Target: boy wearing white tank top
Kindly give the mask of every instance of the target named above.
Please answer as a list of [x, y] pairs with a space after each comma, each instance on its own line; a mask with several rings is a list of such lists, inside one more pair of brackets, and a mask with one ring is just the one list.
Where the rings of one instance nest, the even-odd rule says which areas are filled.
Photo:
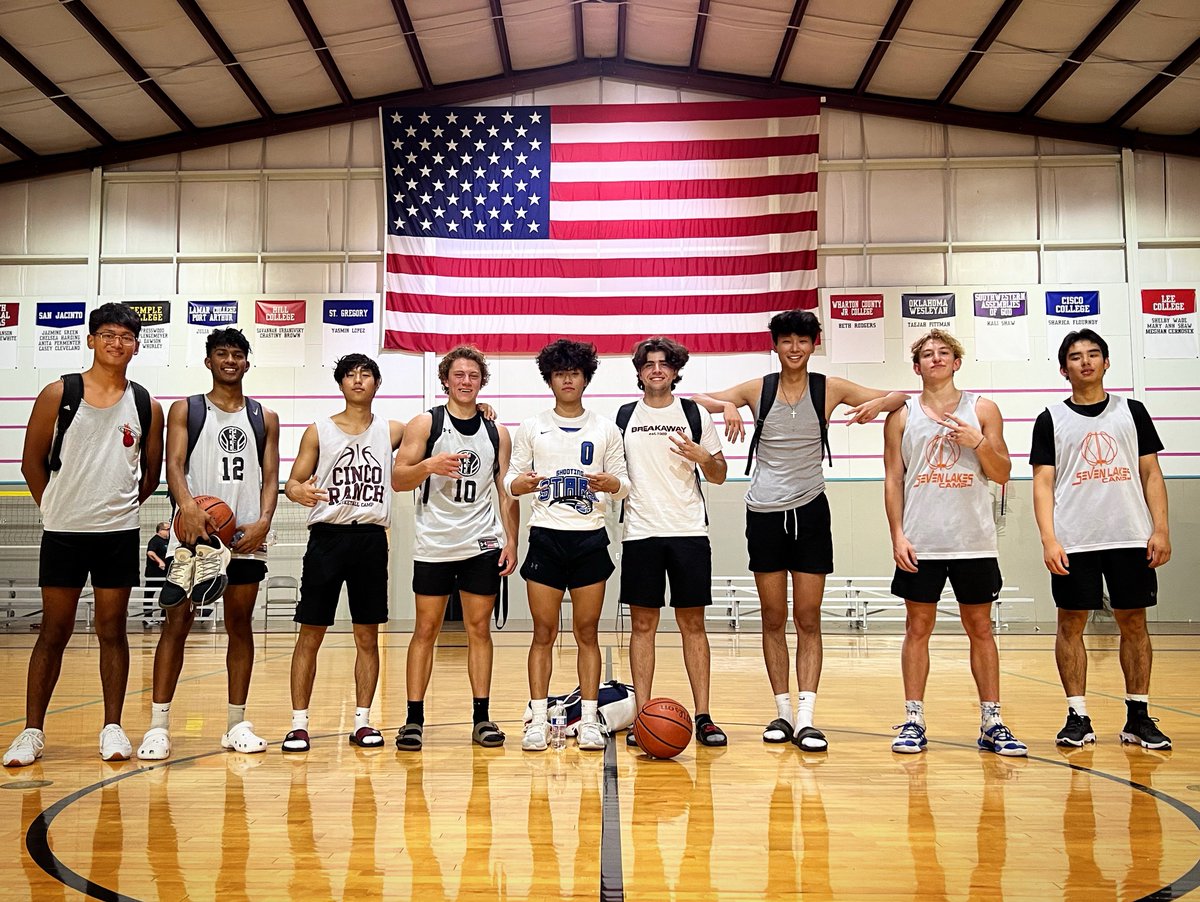
[[[212, 377], [210, 392], [173, 402], [167, 417], [167, 483], [176, 507], [166, 582], [158, 598], [167, 615], [155, 654], [150, 725], [136, 754], [143, 760], [164, 760], [172, 753], [168, 718], [182, 667], [187, 638], [195, 620], [196, 608], [223, 596], [224, 625], [227, 636], [228, 703], [226, 731], [220, 739], [223, 749], [245, 753], [264, 753], [267, 742], [255, 734], [245, 712], [254, 659], [253, 609], [261, 581], [266, 575], [266, 542], [278, 497], [279, 424], [277, 415], [243, 394], [243, 381], [250, 367], [250, 344], [239, 328], [215, 329], [206, 340], [205, 365]], [[229, 549], [211, 531], [217, 524], [193, 499], [201, 495], [217, 496], [233, 510], [238, 530]], [[204, 412], [199, 431], [193, 434], [195, 411]], [[261, 441], [254, 428], [255, 419], [263, 425]]]
[[1089, 328], [1067, 334], [1059, 348], [1060, 371], [1071, 385], [1071, 398], [1047, 408], [1035, 421], [1030, 459], [1034, 474], [1034, 507], [1058, 618], [1055, 649], [1060, 678], [1067, 698], [1067, 720], [1055, 739], [1057, 745], [1079, 747], [1096, 740], [1086, 705], [1087, 655], [1082, 635], [1090, 612], [1101, 608], [1104, 584], [1121, 635], [1119, 656], [1125, 682], [1126, 721], [1119, 740], [1151, 749], [1171, 749], [1171, 742], [1148, 713], [1152, 649], [1146, 625], [1146, 609], [1157, 604], [1157, 569], [1171, 558], [1166, 487], [1156, 454], [1164, 448], [1148, 412], [1140, 402], [1107, 393], [1102, 382], [1109, 365], [1109, 347], [1103, 338]]
[[145, 435], [134, 395], [143, 390], [127, 379], [127, 367], [138, 350], [141, 320], [127, 305], [110, 303], [99, 307], [89, 316], [87, 346], [94, 353], [91, 367], [82, 374], [82, 393], [69, 429], [62, 433], [56, 460], [52, 462], [69, 376], [49, 384], [37, 396], [26, 431], [22, 459], [22, 473], [43, 519], [39, 574], [43, 606], [42, 621], [28, 667], [25, 728], [13, 741], [2, 760], [5, 767], [28, 766], [42, 756], [45, 743], [43, 730], [47, 709], [62, 666], [63, 652], [73, 632], [79, 598], [89, 575], [94, 589], [96, 635], [100, 650], [100, 669], [104, 706], [104, 726], [100, 734], [100, 755], [106, 760], [128, 760], [132, 747], [120, 724], [129, 667], [126, 621], [131, 587], [138, 584], [141, 549], [138, 524], [139, 505], [158, 487], [161, 470], [163, 417], [160, 405], [147, 397], [150, 416]]
[[299, 626], [291, 667], [292, 727], [281, 744], [283, 753], [306, 753], [310, 747], [308, 710], [316, 672], [316, 657], [328, 627], [333, 625], [343, 584], [347, 590], [356, 648], [355, 681], [356, 706], [354, 728], [347, 739], [352, 746], [375, 749], [384, 745], [381, 733], [368, 722], [379, 675], [378, 627], [388, 620], [388, 533], [392, 495], [389, 480], [393, 453], [404, 435], [404, 425], [373, 414], [373, 401], [383, 378], [375, 360], [356, 352], [337, 359], [333, 374], [346, 402], [343, 411], [307, 426], [284, 491], [289, 499], [309, 509], [309, 537], [304, 557], [300, 598], [294, 617]]
[[988, 482], [1007, 483], [1011, 469], [1000, 412], [994, 402], [957, 388], [954, 379], [963, 359], [963, 347], [951, 333], [935, 328], [912, 344], [913, 371], [922, 379], [922, 392], [888, 416], [884, 426], [885, 502], [896, 568], [890, 591], [906, 601], [906, 628], [901, 657], [906, 716], [892, 745], [893, 752], [908, 754], [924, 752], [927, 743], [923, 702], [929, 667], [928, 641], [935, 625], [938, 603], [948, 578], [959, 603], [960, 618], [969, 639], [971, 668], [978, 691], [981, 720], [979, 748], [1009, 757], [1027, 756], [1027, 747], [1016, 739], [1000, 717], [998, 652], [992, 632], [991, 605], [998, 597], [1003, 582], [997, 560], [997, 540]]

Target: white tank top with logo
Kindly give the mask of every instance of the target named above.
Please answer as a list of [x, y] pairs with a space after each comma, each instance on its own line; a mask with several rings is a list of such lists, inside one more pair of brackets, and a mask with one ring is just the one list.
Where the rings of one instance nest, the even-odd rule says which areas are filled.
[[[922, 406], [918, 395], [907, 400], [907, 419], [900, 447], [905, 467], [904, 484], [903, 531], [921, 560], [997, 558], [997, 540], [988, 481], [976, 452], [958, 445], [949, 436], [950, 430], [931, 419]], [[977, 429], [981, 429], [977, 411], [978, 394], [963, 391], [953, 415]]]
[[389, 422], [374, 415], [370, 426], [361, 434], [351, 435], [344, 432], [328, 417], [316, 422], [319, 445], [316, 485], [328, 493], [328, 502], [318, 502], [311, 510], [307, 521], [309, 526], [319, 523], [341, 525], [390, 525], [392, 449]]
[[495, 477], [495, 453], [487, 430], [479, 416], [475, 417], [477, 428], [472, 436], [458, 432], [453, 418], [446, 412], [441, 435], [436, 438], [431, 454], [452, 453], [469, 455], [459, 463], [461, 477], [457, 479], [434, 475], [416, 489], [415, 533], [413, 559], [428, 562], [463, 560], [503, 548], [506, 538], [498, 513]]
[[41, 502], [44, 530], [62, 532], [117, 531], [139, 528], [138, 505], [141, 437], [141, 428], [131, 385], [127, 385], [125, 392], [115, 404], [107, 408], [96, 408], [83, 400], [63, 440], [61, 451], [62, 468], [51, 474]]
[[1109, 394], [1109, 403], [1099, 416], [1088, 417], [1071, 410], [1064, 402], [1047, 407], [1053, 421], [1055, 450], [1054, 525], [1056, 537], [1068, 555], [1074, 552], [1145, 546], [1154, 530], [1139, 475], [1137, 432], [1135, 423], [1124, 397]]
[[[205, 396], [206, 417], [188, 464], [187, 483], [192, 496], [211, 495], [220, 498], [233, 510], [236, 523], [242, 525], [256, 522], [261, 514], [262, 470], [259, 462], [257, 445], [246, 408], [227, 414]], [[254, 554], [234, 557], [266, 560], [266, 548], [261, 548]], [[172, 531], [171, 554], [178, 544]]]

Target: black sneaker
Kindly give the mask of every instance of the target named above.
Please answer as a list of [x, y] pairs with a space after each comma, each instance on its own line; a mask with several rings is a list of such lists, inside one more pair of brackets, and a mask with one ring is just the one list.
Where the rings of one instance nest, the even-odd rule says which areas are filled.
[[626, 732], [626, 746], [629, 748], [639, 748], [639, 746], [636, 737], [632, 728]]
[[1078, 715], [1074, 709], [1070, 707], [1065, 725], [1058, 733], [1056, 739], [1056, 744], [1062, 746], [1082, 747], [1086, 743], [1093, 743], [1097, 740], [1089, 717]]
[[166, 609], [176, 607], [191, 596], [195, 578], [195, 558], [192, 551], [182, 545], [177, 547], [171, 559], [165, 582], [159, 593], [158, 603], [161, 608]]
[[1161, 732], [1156, 725], [1159, 719], [1150, 717], [1145, 707], [1130, 708], [1125, 726], [1120, 735], [1121, 743], [1137, 744], [1146, 749], [1159, 750], [1172, 748], [1171, 739]]

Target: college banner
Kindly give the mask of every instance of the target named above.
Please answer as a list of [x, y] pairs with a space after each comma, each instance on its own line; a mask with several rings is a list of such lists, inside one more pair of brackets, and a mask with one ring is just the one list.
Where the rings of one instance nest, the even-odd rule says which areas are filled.
[[255, 305], [255, 323], [256, 339], [253, 345], [255, 361], [260, 365], [273, 366], [304, 366], [305, 360], [306, 301], [301, 300], [256, 300]]
[[332, 368], [336, 360], [347, 354], [355, 352], [375, 356], [379, 348], [379, 338], [375, 299], [327, 300], [322, 301], [322, 365]]
[[132, 361], [132, 365], [161, 367], [169, 365], [170, 301], [130, 301], [124, 303], [139, 315], [142, 323], [139, 341], [139, 351]]
[[18, 365], [18, 344], [19, 302], [5, 302], [0, 304], [0, 369], [15, 369]]
[[1099, 291], [1075, 291], [1071, 292], [1048, 291], [1045, 293], [1046, 309], [1047, 359], [1057, 360], [1058, 350], [1063, 340], [1068, 333], [1086, 328], [1099, 332], [1100, 328], [1100, 308]]
[[830, 314], [827, 327], [831, 333], [831, 360], [836, 363], [875, 363], [885, 361], [883, 294], [830, 294], [829, 299]]
[[1200, 345], [1197, 338], [1196, 289], [1144, 289], [1141, 293], [1142, 299], [1144, 342], [1144, 356], [1148, 358], [1164, 359], [1173, 358], [1195, 358], [1200, 356]]
[[973, 296], [974, 305], [976, 359], [982, 361], [1024, 361], [1029, 359], [1028, 312], [1027, 292], [1021, 291], [1004, 292], [975, 292]]
[[921, 337], [932, 329], [940, 329], [953, 333], [956, 310], [956, 297], [954, 293], [905, 293], [901, 295], [902, 307], [902, 339], [905, 352]]
[[86, 363], [85, 337], [87, 333], [86, 316], [86, 302], [82, 301], [64, 302], [37, 302], [36, 307], [36, 338], [34, 352], [34, 367], [68, 371], [82, 369]]
[[206, 341], [212, 330], [237, 326], [238, 312], [238, 305], [236, 300], [223, 300], [219, 301], [187, 301], [187, 346], [186, 367], [202, 367], [206, 356]]

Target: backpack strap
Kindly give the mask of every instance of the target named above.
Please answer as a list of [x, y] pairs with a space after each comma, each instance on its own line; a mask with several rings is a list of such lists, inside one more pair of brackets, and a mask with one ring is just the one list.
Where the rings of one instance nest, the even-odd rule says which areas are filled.
[[[692, 441], [699, 445], [702, 435], [702, 423], [699, 405], [693, 400], [686, 398], [681, 398], [681, 405], [691, 431]], [[703, 501], [703, 494], [699, 467], [694, 466], [693, 470], [697, 487]], [[705, 525], [709, 526], [709, 522], [706, 505], [705, 506]]]
[[71, 424], [83, 399], [84, 388], [82, 373], [67, 373], [60, 377], [63, 384], [63, 392], [57, 418], [56, 431], [48, 460], [49, 469], [53, 472], [60, 470], [62, 465], [61, 451], [64, 434]]
[[828, 432], [828, 423], [826, 417], [826, 393], [827, 379], [824, 374], [810, 372], [808, 389], [819, 422], [822, 453], [822, 458], [827, 460], [831, 466], [833, 462]]
[[[636, 407], [637, 401], [626, 403], [620, 407], [617, 413], [615, 421], [619, 429], [624, 443], [625, 434], [633, 413]], [[623, 523], [625, 510], [625, 499], [622, 499], [618, 520], [619, 523]]]
[[501, 578], [501, 586], [494, 603], [494, 610], [493, 615], [497, 630], [502, 630], [507, 623], [509, 611], [509, 600], [508, 577], [506, 576]]
[[[434, 447], [444, 428], [446, 409], [442, 404], [428, 410], [431, 417], [430, 429], [422, 460], [428, 459], [432, 456]], [[431, 489], [430, 481], [427, 477], [423, 485], [422, 494], [422, 503], [428, 503]]]
[[493, 449], [493, 477], [499, 474], [499, 455], [500, 441], [499, 432], [495, 422], [481, 416], [482, 423], [487, 433]]
[[190, 459], [195, 448], [207, 417], [207, 405], [205, 395], [201, 394], [196, 394], [187, 397], [187, 448], [185, 458], [185, 474], [190, 466]]
[[762, 386], [755, 424], [748, 450], [745, 474], [750, 475], [752, 465], [756, 450], [760, 441], [764, 422], [774, 402], [778, 390], [779, 378], [779, 373], [769, 373], [763, 377]]
[[140, 448], [140, 461], [141, 471], [143, 475], [148, 471], [148, 462], [147, 439], [152, 428], [152, 408], [151, 397], [147, 389], [137, 382], [130, 380], [130, 385], [133, 391], [135, 406], [137, 411], [141, 433]]
[[245, 397], [247, 414], [256, 443], [258, 461], [261, 469], [265, 454], [266, 436], [265, 415], [261, 403], [250, 397]]

